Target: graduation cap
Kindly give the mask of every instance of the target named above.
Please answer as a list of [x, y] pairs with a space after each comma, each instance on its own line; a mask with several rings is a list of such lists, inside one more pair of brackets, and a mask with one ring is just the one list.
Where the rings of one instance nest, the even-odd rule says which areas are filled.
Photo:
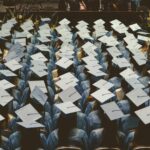
[[39, 87], [35, 86], [34, 90], [32, 91], [31, 96], [37, 100], [42, 106], [44, 106], [48, 98], [48, 97]]
[[64, 57], [62, 58], [56, 62], [56, 65], [60, 66], [62, 68], [66, 69], [72, 65], [73, 63], [73, 61], [67, 58]]
[[112, 88], [114, 85], [111, 83], [103, 79], [100, 79], [100, 80], [94, 83], [93, 86], [94, 86], [100, 89], [104, 89], [108, 90]]
[[92, 96], [98, 100], [99, 102], [103, 103], [115, 96], [113, 93], [108, 90], [101, 88], [103, 89], [100, 89], [91, 94], [91, 96]]
[[80, 112], [81, 110], [75, 105], [71, 102], [66, 102], [62, 103], [56, 104], [54, 105], [65, 114], [67, 115], [68, 114], [77, 113], [75, 112]]
[[118, 119], [126, 116], [115, 102], [111, 102], [109, 103], [108, 103], [101, 105], [101, 107], [103, 110], [107, 115], [111, 121], [116, 120]]
[[45, 83], [43, 80], [39, 80], [35, 81], [28, 81], [31, 92], [32, 92], [37, 85], [38, 89], [39, 87], [41, 91], [42, 90], [44, 93], [47, 93], [47, 91]]
[[149, 124], [150, 122], [150, 106], [146, 107], [142, 109], [135, 111], [135, 113], [141, 120], [144, 124]]
[[68, 101], [72, 102], [75, 102], [80, 99], [81, 99], [81, 96], [78, 92], [74, 87], [71, 87], [67, 89], [58, 94], [62, 101], [65, 102], [70, 102]]
[[5, 90], [15, 87], [15, 85], [4, 79], [2, 80], [0, 80], [0, 88], [4, 89]]
[[140, 106], [141, 105], [149, 100], [150, 100], [150, 98], [146, 92], [142, 89], [139, 88], [135, 88], [137, 89], [134, 89], [125, 95], [137, 106]]
[[0, 87], [0, 105], [4, 107], [5, 106], [11, 101], [14, 99], [7, 91]]
[[21, 66], [23, 65], [19, 65], [21, 64], [16, 61], [17, 60], [12, 59], [14, 60], [11, 60], [6, 63], [5, 62], [5, 66], [7, 66], [10, 70], [15, 71], [23, 67]]

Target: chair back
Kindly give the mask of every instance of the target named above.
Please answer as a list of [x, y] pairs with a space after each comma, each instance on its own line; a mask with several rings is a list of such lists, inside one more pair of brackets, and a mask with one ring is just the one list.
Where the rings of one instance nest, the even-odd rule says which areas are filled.
[[56, 150], [81, 150], [81, 148], [72, 146], [60, 146], [62, 147], [57, 147]]

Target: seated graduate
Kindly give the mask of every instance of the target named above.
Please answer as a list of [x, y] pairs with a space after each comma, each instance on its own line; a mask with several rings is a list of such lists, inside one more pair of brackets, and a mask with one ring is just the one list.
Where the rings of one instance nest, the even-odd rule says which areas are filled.
[[60, 0], [59, 2], [58, 9], [61, 11], [80, 11], [78, 10], [82, 11], [86, 11], [88, 7], [88, 5], [86, 0]]
[[[55, 130], [49, 134], [47, 141], [48, 150], [53, 150], [57, 148], [64, 147], [73, 147], [75, 149], [79, 148], [77, 149], [87, 150], [88, 148], [88, 138], [86, 132], [81, 129], [78, 129], [77, 126], [77, 114], [74, 112], [69, 114], [64, 114], [62, 113], [58, 121], [58, 129]], [[78, 107], [71, 105], [73, 106], [69, 108], [73, 110], [72, 108], [74, 107], [76, 108]], [[61, 103], [63, 104], [57, 104], [60, 106], [65, 103]], [[61, 108], [63, 109], [62, 106]], [[68, 148], [64, 149], [65, 150]], [[69, 109], [68, 107], [67, 109]], [[75, 108], [74, 110], [75, 112]]]
[[124, 144], [124, 134], [122, 132], [118, 131], [116, 122], [114, 121], [110, 121], [108, 117], [104, 115], [102, 121], [102, 125], [104, 128], [97, 129], [92, 131], [90, 135], [90, 143], [91, 149], [94, 149], [102, 147], [115, 148], [121, 148], [119, 149], [123, 148]]

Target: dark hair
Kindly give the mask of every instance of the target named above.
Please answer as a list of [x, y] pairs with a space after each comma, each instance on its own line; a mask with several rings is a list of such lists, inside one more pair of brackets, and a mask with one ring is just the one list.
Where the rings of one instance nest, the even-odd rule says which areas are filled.
[[150, 125], [146, 125], [141, 122], [140, 122], [138, 127], [135, 131], [135, 132], [133, 143], [134, 147], [135, 146], [139, 145], [150, 146], [150, 140], [149, 142], [150, 138]]
[[77, 120], [77, 115], [75, 114], [68, 114], [70, 115], [61, 114], [58, 122], [58, 136], [59, 140], [58, 142], [58, 146], [67, 146], [69, 143], [69, 137], [70, 133], [73, 128], [76, 128]]
[[102, 122], [104, 129], [102, 135], [102, 141], [101, 145], [103, 146], [112, 147], [120, 147], [119, 137], [117, 127], [117, 125], [115, 121], [110, 121], [110, 119], [105, 115], [104, 114], [102, 121]]
[[41, 144], [40, 139], [40, 135], [37, 129], [25, 129], [21, 127], [20, 130], [21, 128], [21, 150], [37, 150]]

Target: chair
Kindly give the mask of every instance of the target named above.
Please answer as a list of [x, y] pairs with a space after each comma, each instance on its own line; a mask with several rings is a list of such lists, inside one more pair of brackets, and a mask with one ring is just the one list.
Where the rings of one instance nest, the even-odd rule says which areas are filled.
[[72, 146], [63, 146], [56, 148], [56, 150], [81, 150], [81, 148]]
[[150, 150], [150, 146], [138, 146], [134, 148], [132, 149], [134, 150]]
[[113, 148], [105, 147], [101, 147], [99, 148], [94, 149], [97, 150], [122, 150], [119, 148]]

